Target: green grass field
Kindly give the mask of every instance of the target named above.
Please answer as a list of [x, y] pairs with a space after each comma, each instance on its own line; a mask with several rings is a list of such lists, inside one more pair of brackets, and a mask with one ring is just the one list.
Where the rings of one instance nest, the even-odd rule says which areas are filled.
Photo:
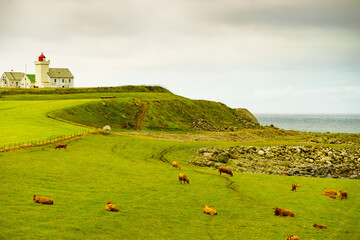
[[[217, 170], [200, 168], [185, 164], [192, 156], [191, 149], [215, 143], [187, 142], [156, 140], [133, 136], [96, 135], [77, 139], [70, 142], [67, 150], [55, 150], [52, 146], [11, 152], [0, 155], [1, 168], [0, 179], [1, 198], [0, 203], [0, 238], [10, 239], [34, 237], [56, 239], [180, 239], [285, 239], [286, 234], [294, 234], [302, 238], [327, 239], [358, 239], [360, 232], [358, 228], [360, 204], [359, 181], [355, 180], [325, 179], [243, 174], [235, 173], [233, 177], [219, 176]], [[331, 199], [320, 194], [325, 187], [333, 189], [341, 188], [349, 191], [349, 198], [343, 201]], [[179, 184], [177, 177], [179, 170], [172, 168], [170, 162], [174, 160], [179, 161], [182, 166], [181, 172], [185, 173], [191, 181], [189, 185]], [[273, 206], [292, 210], [295, 214], [294, 218], [278, 217], [273, 214]], [[54, 205], [35, 204], [32, 199], [34, 194], [54, 199]], [[210, 204], [219, 211], [217, 216], [211, 216], [201, 213], [205, 204]], [[105, 211], [105, 203], [110, 200], [121, 210], [118, 214]], [[295, 193], [290, 190], [291, 184], [296, 182], [302, 185]], [[313, 223], [328, 225], [328, 229], [318, 229], [311, 227]]]
[[[27, 239], [31, 238], [50, 239], [257, 239], [266, 240], [285, 239], [287, 234], [292, 234], [304, 239], [328, 240], [333, 239], [339, 240], [360, 239], [360, 184], [359, 180], [292, 177], [238, 173], [234, 173], [234, 177], [220, 176], [215, 169], [198, 167], [187, 164], [194, 156], [194, 150], [206, 146], [303, 144], [303, 140], [295, 136], [266, 137], [260, 134], [255, 136], [253, 140], [247, 142], [190, 140], [178, 139], [175, 135], [193, 135], [185, 131], [153, 131], [148, 135], [137, 132], [118, 130], [116, 134], [104, 135], [90, 135], [68, 141], [68, 148], [59, 150], [51, 146], [37, 147], [0, 154], [0, 239]], [[66, 135], [87, 130], [82, 127], [54, 120], [46, 117], [49, 112], [65, 108], [69, 108], [99, 100], [90, 98], [73, 100], [70, 94], [64, 99], [46, 101], [38, 94], [35, 100], [33, 95], [26, 95], [29, 101], [22, 101], [20, 95], [3, 96], [0, 100], [0, 145]], [[349, 192], [349, 199], [340, 201], [321, 195], [325, 187], [336, 190], [340, 188]], [[170, 93], [134, 93], [140, 100], [155, 99], [159, 96], [171, 99]], [[273, 206], [293, 210], [295, 217], [291, 218], [274, 216]], [[54, 205], [34, 204], [33, 194], [54, 199]], [[203, 210], [205, 204], [210, 204], [219, 211], [217, 216], [204, 215]], [[105, 211], [105, 204], [110, 200], [121, 210], [117, 213]], [[185, 173], [190, 180], [190, 185], [180, 184], [178, 180], [179, 172]], [[180, 171], [171, 167], [171, 161], [179, 161], [182, 167]], [[295, 192], [291, 191], [291, 183], [298, 183], [302, 186]], [[326, 225], [328, 229], [318, 229], [311, 226], [315, 223]], [[153, 137], [160, 134], [170, 136], [167, 140]], [[123, 93], [124, 99], [129, 97], [132, 93]], [[243, 134], [255, 135], [252, 131]], [[277, 133], [271, 130], [269, 135]]]
[[68, 135], [87, 130], [86, 128], [81, 127], [57, 121], [46, 117], [46, 113], [53, 110], [85, 103], [92, 100], [67, 100], [65, 101], [0, 101], [0, 146], [11, 144], [16, 144], [23, 142], [38, 140], [42, 140], [63, 135]]

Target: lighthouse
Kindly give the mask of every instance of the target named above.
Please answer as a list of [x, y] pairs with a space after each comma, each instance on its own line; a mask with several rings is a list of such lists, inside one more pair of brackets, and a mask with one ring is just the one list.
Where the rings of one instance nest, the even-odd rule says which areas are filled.
[[38, 61], [34, 61], [35, 65], [35, 86], [37, 87], [44, 88], [50, 87], [50, 83], [48, 75], [49, 69], [50, 60], [46, 61], [46, 58], [42, 52], [41, 54], [38, 58]]

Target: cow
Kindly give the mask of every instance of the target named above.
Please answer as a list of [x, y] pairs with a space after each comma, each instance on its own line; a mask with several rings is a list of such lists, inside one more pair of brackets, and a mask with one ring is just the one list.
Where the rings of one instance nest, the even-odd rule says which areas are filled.
[[279, 216], [283, 216], [294, 217], [294, 213], [290, 210], [283, 209], [276, 207], [272, 208], [274, 209], [274, 213], [276, 213], [273, 215]]
[[49, 199], [51, 198], [42, 197], [35, 195], [34, 194], [34, 198], [33, 198], [35, 203], [47, 204], [51, 205], [53, 204], [53, 200]]
[[184, 184], [187, 183], [189, 184], [189, 180], [185, 174], [181, 173], [178, 175], [179, 181], [180, 183], [184, 182]]
[[221, 167], [223, 166], [219, 167], [219, 172], [221, 176], [221, 173], [225, 173], [229, 176], [233, 176], [233, 174], [230, 168], [226, 167]]
[[180, 164], [178, 162], [174, 161], [172, 163], [172, 167], [178, 168], [180, 171]]
[[67, 145], [68, 144], [62, 144], [60, 143], [56, 145], [55, 149], [59, 149], [60, 150], [62, 148], [66, 149]]
[[119, 209], [114, 205], [113, 205], [111, 201], [107, 201], [109, 202], [106, 204], [106, 210], [108, 211], [119, 212]]

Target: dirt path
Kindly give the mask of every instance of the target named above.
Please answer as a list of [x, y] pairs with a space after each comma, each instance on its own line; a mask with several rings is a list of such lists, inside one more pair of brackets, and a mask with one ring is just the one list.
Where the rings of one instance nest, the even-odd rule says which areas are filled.
[[148, 107], [148, 103], [144, 101], [142, 101], [143, 105], [142, 104], [141, 108], [138, 113], [137, 113], [135, 117], [136, 121], [134, 129], [136, 130], [140, 130], [142, 126], [142, 122], [146, 114]]

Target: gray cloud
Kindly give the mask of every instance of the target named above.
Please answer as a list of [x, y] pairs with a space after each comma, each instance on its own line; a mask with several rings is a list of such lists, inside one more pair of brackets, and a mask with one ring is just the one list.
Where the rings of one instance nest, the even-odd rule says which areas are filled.
[[[352, 97], [338, 96], [335, 111], [359, 112], [360, 97], [352, 93], [358, 93], [360, 78], [360, 28], [359, 1], [345, 0], [292, 1], [284, 0], [191, 0], [156, 0], [152, 1], [134, 0], [130, 1], [66, 0], [0, 0], [0, 73], [12, 69], [22, 71], [27, 63], [28, 70], [32, 71], [34, 59], [43, 51], [50, 60], [53, 67], [69, 67], [76, 77], [76, 86], [110, 86], [126, 84], [161, 84], [178, 94], [194, 98], [205, 98], [224, 102], [232, 107], [243, 106], [257, 112], [272, 112], [271, 105], [282, 104], [281, 112], [294, 111], [292, 105], [297, 104], [304, 111], [330, 111], [322, 102], [311, 109], [310, 101], [319, 101], [316, 96], [329, 101], [335, 99], [336, 93]], [[280, 98], [289, 98], [287, 104]]]

